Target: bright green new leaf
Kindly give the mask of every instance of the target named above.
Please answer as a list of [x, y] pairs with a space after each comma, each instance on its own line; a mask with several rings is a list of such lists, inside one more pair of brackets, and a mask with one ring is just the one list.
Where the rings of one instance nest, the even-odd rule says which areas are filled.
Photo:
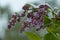
[[38, 35], [34, 33], [30, 32], [26, 32], [26, 34], [30, 40], [42, 40], [42, 38]]
[[54, 24], [51, 24], [51, 26], [50, 24], [48, 28], [47, 26], [47, 31], [50, 32], [55, 32], [57, 28]]
[[54, 31], [54, 28], [51, 24], [51, 26], [47, 28], [47, 31], [52, 32]]

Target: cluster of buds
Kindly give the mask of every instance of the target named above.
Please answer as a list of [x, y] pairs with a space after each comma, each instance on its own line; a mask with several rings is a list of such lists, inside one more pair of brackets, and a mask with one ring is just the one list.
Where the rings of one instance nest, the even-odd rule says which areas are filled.
[[8, 29], [9, 29], [16, 24], [16, 17], [17, 19], [16, 14], [15, 14], [13, 15], [12, 16], [12, 17], [8, 24]]
[[12, 16], [12, 17], [8, 24], [8, 29], [9, 29], [13, 26], [15, 26], [16, 22], [20, 22], [21, 17], [24, 17], [26, 15], [24, 13], [20, 15], [21, 14], [17, 14], [16, 11]]
[[[24, 5], [22, 9], [25, 11], [23, 14], [19, 15], [19, 14], [12, 15], [12, 18], [9, 23], [9, 22], [8, 27], [10, 30], [11, 26], [14, 26], [16, 22], [20, 22], [20, 19], [22, 19], [25, 15], [27, 19], [22, 24], [21, 28], [20, 28], [20, 32], [23, 32], [24, 30], [29, 30], [30, 29], [30, 27], [36, 27], [37, 32], [38, 30], [40, 30], [41, 28], [43, 28], [43, 25], [44, 25], [44, 16], [49, 16], [47, 15], [47, 11], [46, 10], [47, 10], [50, 8], [48, 5], [45, 4], [45, 5], [40, 5], [39, 8], [35, 8], [33, 7], [30, 9], [28, 5]], [[38, 9], [39, 10], [33, 11], [33, 9]], [[28, 12], [29, 10], [32, 10], [31, 12]], [[26, 15], [26, 13], [28, 14]], [[28, 11], [26, 12], [26, 11]], [[31, 6], [30, 6], [31, 7]], [[29, 20], [28, 20], [29, 19]]]

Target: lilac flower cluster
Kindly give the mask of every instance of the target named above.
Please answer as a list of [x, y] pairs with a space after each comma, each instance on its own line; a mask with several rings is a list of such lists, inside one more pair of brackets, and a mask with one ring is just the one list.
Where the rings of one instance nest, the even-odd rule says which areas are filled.
[[[31, 26], [32, 27], [36, 27], [36, 29], [37, 31], [41, 29], [43, 27], [44, 21], [44, 16], [48, 16], [46, 10], [50, 7], [47, 5], [40, 5], [39, 8], [36, 8], [39, 10], [33, 11], [33, 8], [32, 9], [28, 9], [30, 8], [26, 5], [24, 5], [22, 9], [25, 11], [27, 11], [32, 10], [31, 12], [27, 13], [27, 17], [25, 13], [21, 14], [22, 15], [16, 14], [12, 15], [12, 17], [8, 25], [8, 29], [9, 29], [17, 23], [15, 22], [20, 22], [20, 18], [21, 19], [25, 16], [30, 20], [25, 20], [22, 24], [20, 31], [21, 32], [23, 32], [25, 30], [29, 30]], [[35, 7], [34, 9], [36, 9]]]

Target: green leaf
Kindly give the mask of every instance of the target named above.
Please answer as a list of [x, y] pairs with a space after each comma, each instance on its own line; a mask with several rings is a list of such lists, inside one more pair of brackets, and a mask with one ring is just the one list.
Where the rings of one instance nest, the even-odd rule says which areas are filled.
[[30, 32], [26, 32], [26, 34], [30, 40], [42, 40], [40, 36], [34, 33]]
[[58, 39], [60, 40], [60, 34], [58, 33], [56, 33]]
[[53, 25], [50, 25], [47, 29], [48, 32], [50, 33], [55, 37], [60, 40], [60, 36], [56, 35], [59, 34], [60, 34], [60, 27], [58, 27], [52, 24]]
[[44, 36], [44, 40], [58, 40], [55, 36], [50, 33], [49, 33]]
[[60, 35], [60, 27], [56, 27], [55, 32], [55, 33], [59, 33]]
[[48, 28], [47, 26], [47, 31], [56, 33], [60, 33], [60, 27], [58, 27], [53, 24], [51, 24], [51, 26], [50, 24]]
[[54, 20], [54, 23], [55, 25], [60, 27], [60, 20]]
[[51, 24], [53, 25], [49, 25], [49, 27], [47, 27], [47, 31], [52, 32], [54, 32], [56, 28], [55, 25]]
[[47, 16], [44, 16], [44, 26], [48, 25], [51, 21]]

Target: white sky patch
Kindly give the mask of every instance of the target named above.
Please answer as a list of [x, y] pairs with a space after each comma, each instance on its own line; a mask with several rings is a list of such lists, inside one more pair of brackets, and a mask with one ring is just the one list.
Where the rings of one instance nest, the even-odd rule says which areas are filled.
[[57, 0], [57, 5], [60, 6], [60, 0]]
[[60, 0], [56, 0], [58, 1], [56, 2], [60, 4]]
[[35, 0], [0, 0], [0, 5], [3, 6], [7, 5], [7, 4], [11, 6], [11, 11], [12, 9], [15, 13], [15, 11], [20, 11], [21, 10], [23, 5], [28, 2], [33, 2]]

